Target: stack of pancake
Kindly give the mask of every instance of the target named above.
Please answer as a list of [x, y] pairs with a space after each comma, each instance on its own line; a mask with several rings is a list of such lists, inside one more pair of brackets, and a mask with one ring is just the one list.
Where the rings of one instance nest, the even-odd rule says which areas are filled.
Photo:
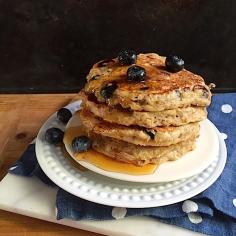
[[200, 127], [199, 122], [207, 117], [206, 106], [210, 105], [211, 97], [211, 93], [209, 88], [205, 83], [202, 77], [194, 74], [184, 69], [175, 73], [168, 71], [165, 65], [165, 58], [153, 53], [147, 54], [139, 54], [135, 64], [145, 69], [146, 73], [145, 80], [140, 82], [127, 81], [127, 71], [131, 65], [122, 65], [117, 58], [96, 63], [90, 71], [87, 77], [87, 83], [84, 89], [80, 92], [83, 102], [83, 107], [80, 113], [81, 120], [88, 134], [92, 141], [92, 148], [99, 152], [119, 161], [130, 163], [140, 166], [150, 163], [160, 164], [164, 162], [177, 159], [195, 148], [196, 139], [199, 135]]

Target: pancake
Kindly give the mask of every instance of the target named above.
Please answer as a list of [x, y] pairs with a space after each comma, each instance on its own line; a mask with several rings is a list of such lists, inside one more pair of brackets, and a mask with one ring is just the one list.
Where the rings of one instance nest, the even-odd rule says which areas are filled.
[[108, 156], [119, 161], [130, 163], [137, 165], [142, 166], [149, 163], [161, 164], [168, 161], [173, 161], [178, 159], [188, 152], [195, 148], [195, 139], [190, 140], [166, 147], [158, 147], [142, 146], [131, 144], [126, 142], [111, 138], [106, 137], [92, 133], [90, 133], [91, 138], [93, 141], [92, 145], [95, 150]]
[[178, 108], [170, 110], [166, 110], [153, 112], [137, 111], [133, 111], [119, 107], [115, 106], [113, 107], [109, 106], [105, 103], [98, 103], [95, 98], [89, 99], [82, 91], [81, 95], [85, 108], [91, 112], [96, 116], [101, 118], [106, 121], [111, 123], [115, 123], [127, 126], [133, 126], [135, 125], [148, 128], [152, 128], [158, 126], [179, 126], [190, 123], [195, 122], [199, 122], [207, 117], [207, 112], [205, 107], [197, 107], [189, 106], [191, 107]]
[[[109, 106], [120, 105], [124, 108], [128, 108], [137, 111], [160, 111], [179, 108], [179, 107], [198, 106], [209, 106], [211, 99], [211, 93], [209, 87], [205, 84], [204, 80], [201, 76], [194, 74], [189, 71], [184, 69], [176, 73], [172, 73], [166, 70], [165, 65], [165, 57], [163, 57], [153, 53], [138, 55], [136, 65], [145, 68], [147, 76], [145, 81], [141, 82], [129, 82], [126, 77], [127, 70], [129, 66], [120, 65], [117, 58], [96, 63], [90, 71], [87, 77], [87, 83], [85, 87], [85, 92], [88, 94], [94, 94], [97, 98], [99, 102], [106, 102]], [[112, 96], [108, 99], [103, 98], [101, 91], [104, 87], [111, 82], [117, 86]]]
[[89, 111], [83, 108], [80, 112], [80, 118], [82, 122], [86, 129], [100, 135], [109, 137], [121, 140], [138, 145], [147, 146], [166, 146], [178, 143], [185, 140], [192, 139], [196, 138], [199, 134], [200, 127], [198, 122], [188, 124], [177, 127], [172, 126], [166, 127], [157, 127], [149, 129], [136, 126], [129, 126], [129, 127], [113, 123], [110, 123], [96, 117]]

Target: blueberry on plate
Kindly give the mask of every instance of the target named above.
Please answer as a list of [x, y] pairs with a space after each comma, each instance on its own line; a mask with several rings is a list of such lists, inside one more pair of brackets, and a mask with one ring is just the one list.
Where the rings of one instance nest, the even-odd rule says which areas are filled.
[[86, 136], [78, 136], [80, 137], [75, 137], [72, 142], [72, 147], [75, 152], [82, 152], [86, 151], [91, 148], [91, 144], [92, 144], [90, 139]]
[[114, 92], [117, 88], [117, 84], [115, 83], [109, 83], [103, 87], [100, 92], [101, 96], [105, 99], [107, 99], [111, 98]]
[[171, 56], [167, 56], [165, 61], [165, 65], [168, 71], [173, 72], [178, 72], [182, 70], [183, 68], [184, 70], [184, 60], [177, 56], [175, 56], [169, 55]]
[[72, 116], [72, 114], [70, 110], [66, 108], [62, 108], [58, 110], [57, 115], [57, 119], [63, 123], [65, 124], [68, 123], [68, 122]]
[[48, 143], [53, 144], [58, 144], [62, 142], [63, 141], [64, 133], [63, 131], [58, 128], [50, 128], [46, 131], [45, 135], [45, 139]]
[[118, 60], [121, 65], [130, 65], [135, 63], [137, 59], [137, 55], [135, 51], [131, 50], [127, 50], [120, 52], [118, 55]]
[[127, 80], [129, 81], [138, 82], [145, 81], [146, 73], [145, 69], [142, 67], [138, 66], [134, 65], [136, 66], [131, 66], [127, 71]]

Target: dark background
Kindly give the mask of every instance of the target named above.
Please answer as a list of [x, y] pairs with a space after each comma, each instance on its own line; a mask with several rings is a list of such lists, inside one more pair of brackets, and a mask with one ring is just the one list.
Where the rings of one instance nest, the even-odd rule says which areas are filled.
[[139, 52], [157, 52], [162, 55], [175, 54], [179, 55], [185, 60], [187, 68], [203, 76], [208, 83], [213, 82], [217, 85], [216, 91], [229, 91], [236, 90], [236, 0], [196, 0], [168, 1], [152, 0], [146, 1], [140, 0], [32, 0], [0, 0], [0, 93], [63, 92], [77, 92], [84, 84], [86, 75], [91, 65], [101, 59], [115, 57], [120, 50], [126, 48], [135, 50]]

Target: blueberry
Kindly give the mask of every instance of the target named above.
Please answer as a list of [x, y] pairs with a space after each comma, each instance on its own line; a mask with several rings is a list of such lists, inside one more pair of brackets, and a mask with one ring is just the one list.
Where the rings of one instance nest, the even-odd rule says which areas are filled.
[[127, 71], [127, 80], [130, 81], [139, 82], [144, 81], [146, 76], [146, 72], [144, 68], [139, 66], [131, 66]]
[[72, 142], [72, 147], [75, 152], [82, 152], [86, 151], [91, 148], [91, 144], [92, 144], [90, 139], [86, 136], [78, 136], [80, 137], [75, 137]]
[[145, 129], [143, 130], [153, 141], [155, 139], [155, 135], [152, 131]]
[[120, 52], [118, 55], [118, 60], [121, 65], [130, 65], [135, 63], [137, 59], [137, 55], [135, 51], [131, 50], [127, 50]]
[[114, 92], [117, 88], [117, 84], [115, 83], [109, 83], [103, 87], [100, 92], [101, 96], [105, 99], [107, 99], [111, 98]]
[[50, 128], [46, 131], [45, 135], [45, 139], [48, 143], [53, 144], [58, 144], [62, 142], [63, 140], [64, 132], [58, 128]]
[[99, 75], [96, 75], [92, 77], [91, 80], [98, 80], [99, 79]]
[[57, 119], [66, 124], [70, 119], [72, 116], [72, 114], [70, 110], [66, 108], [60, 108], [62, 109], [58, 110], [57, 115]]
[[183, 61], [180, 57], [176, 56], [174, 56], [170, 55], [172, 56], [167, 56], [165, 61], [165, 65], [168, 71], [173, 72], [177, 72], [181, 71], [184, 67], [184, 59]]

